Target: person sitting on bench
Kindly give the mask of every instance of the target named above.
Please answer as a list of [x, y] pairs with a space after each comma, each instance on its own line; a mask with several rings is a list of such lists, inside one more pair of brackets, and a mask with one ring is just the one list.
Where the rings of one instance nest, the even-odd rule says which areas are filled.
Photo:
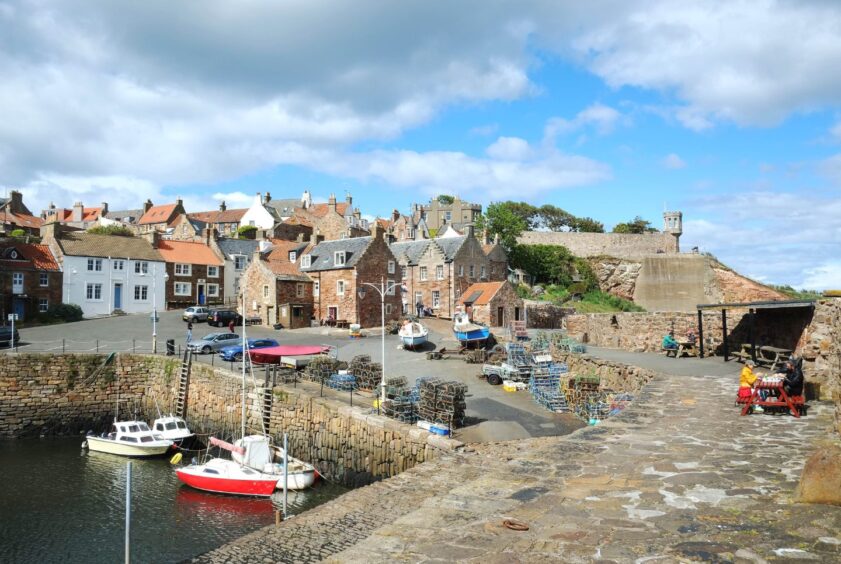
[[[737, 397], [740, 399], [746, 400], [751, 397], [755, 385], [757, 380], [757, 375], [752, 371], [755, 366], [753, 361], [748, 360], [742, 369], [740, 375], [739, 388]], [[760, 406], [756, 406], [756, 412], [762, 412], [762, 408]]]
[[663, 339], [662, 344], [662, 348], [668, 351], [675, 350], [675, 352], [678, 348], [678, 344], [674, 338], [674, 332], [670, 331]]
[[690, 329], [687, 333], [686, 338], [686, 342], [694, 346], [696, 343], [697, 339], [696, 335], [693, 330]]
[[804, 378], [802, 370], [798, 363], [803, 361], [792, 357], [784, 363], [783, 373], [784, 377], [783, 385], [786, 392], [789, 396], [801, 396], [803, 393]]

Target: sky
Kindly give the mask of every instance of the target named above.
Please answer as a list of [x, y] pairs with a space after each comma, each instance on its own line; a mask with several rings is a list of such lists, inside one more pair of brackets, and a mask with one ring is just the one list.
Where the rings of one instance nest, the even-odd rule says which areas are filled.
[[349, 193], [365, 216], [383, 216], [445, 192], [483, 205], [508, 199], [554, 205], [612, 226], [639, 215], [661, 228], [664, 209], [684, 212], [683, 250], [696, 246], [738, 271], [760, 281], [814, 289], [841, 288], [841, 72], [841, 3], [826, 0], [636, 1], [522, 1], [466, 0], [461, 2], [260, 0], [220, 1], [0, 0], [0, 190], [20, 189], [35, 214], [52, 202], [61, 207], [108, 202], [110, 209], [136, 208], [148, 198], [160, 204], [183, 198], [188, 211], [249, 206], [257, 191], [296, 199], [307, 188], [318, 198]]

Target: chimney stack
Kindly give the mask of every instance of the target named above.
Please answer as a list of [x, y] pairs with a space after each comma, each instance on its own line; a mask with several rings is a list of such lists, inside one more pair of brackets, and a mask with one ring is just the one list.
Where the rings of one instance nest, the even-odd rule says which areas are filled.
[[349, 193], [350, 192], [346, 193], [346, 202], [349, 208], [350, 206], [351, 208], [353, 202], [351, 194]]
[[84, 209], [82, 203], [78, 201], [74, 203], [71, 216], [71, 221], [79, 223], [83, 221]]
[[148, 241], [149, 241], [153, 249], [158, 249], [160, 241], [160, 234], [157, 230], [153, 230], [149, 232], [142, 235]]
[[318, 245], [318, 244], [324, 240], [324, 236], [320, 234], [320, 230], [316, 230], [311, 234], [310, 239], [310, 243], [314, 246]]
[[270, 192], [267, 191], [264, 198], [264, 204], [268, 204], [271, 200], [271, 196]]
[[16, 190], [12, 190], [9, 194], [10, 198], [10, 203], [9, 210], [13, 213], [24, 213], [25, 209], [23, 205], [22, 193]]
[[483, 244], [487, 245], [490, 244], [490, 237], [489, 232], [487, 228], [483, 228], [482, 238]]
[[108, 205], [106, 202], [102, 202], [101, 205], [101, 217], [105, 217], [108, 213]]
[[371, 228], [370, 230], [372, 239], [376, 240], [377, 239], [383, 239], [383, 231], [380, 225], [379, 221], [375, 221], [371, 224]]
[[296, 242], [301, 243], [305, 242], [304, 241], [304, 234], [303, 232], [299, 232], [296, 239]]
[[475, 228], [473, 224], [468, 224], [464, 227], [466, 227], [465, 234], [470, 238], [474, 238], [475, 236]]
[[226, 208], [226, 203], [224, 200], [220, 203], [219, 210], [219, 211], [223, 212], [226, 211], [227, 207]]
[[331, 193], [328, 200], [328, 209], [333, 212], [336, 212], [337, 207], [335, 194]]
[[61, 224], [57, 221], [53, 220], [48, 223], [43, 223], [40, 229], [40, 235], [44, 243], [48, 243], [55, 240], [61, 236]]
[[143, 212], [144, 214], [148, 212], [153, 206], [151, 199], [147, 199], [147, 200], [143, 205]]

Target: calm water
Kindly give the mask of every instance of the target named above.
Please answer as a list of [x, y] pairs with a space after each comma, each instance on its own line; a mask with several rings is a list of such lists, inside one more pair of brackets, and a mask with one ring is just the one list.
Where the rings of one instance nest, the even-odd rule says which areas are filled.
[[[81, 450], [82, 438], [0, 441], [0, 562], [19, 563], [75, 562], [96, 563], [114, 563], [123, 561], [125, 500], [126, 458]], [[167, 459], [132, 460], [132, 561], [137, 562], [175, 562], [200, 554], [266, 525], [274, 523], [274, 510], [282, 505], [282, 491], [271, 500], [233, 497], [202, 493], [181, 485]], [[289, 513], [296, 514], [341, 495], [347, 489], [320, 481], [315, 488], [302, 492], [289, 492]]]

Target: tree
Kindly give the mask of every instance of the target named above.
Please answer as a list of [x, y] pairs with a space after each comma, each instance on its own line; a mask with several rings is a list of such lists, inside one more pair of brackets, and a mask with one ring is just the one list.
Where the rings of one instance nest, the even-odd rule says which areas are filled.
[[109, 225], [105, 226], [99, 225], [88, 229], [89, 233], [105, 235], [110, 235], [128, 237], [133, 237], [134, 235], [133, 230], [121, 225]]
[[575, 218], [574, 222], [571, 228], [571, 231], [579, 232], [600, 233], [604, 233], [604, 225], [600, 222], [588, 217], [584, 217], [582, 218]]
[[479, 217], [476, 223], [478, 229], [487, 229], [491, 236], [499, 235], [503, 247], [507, 250], [512, 250], [517, 243], [517, 239], [521, 233], [529, 228], [529, 223], [521, 216], [514, 212], [510, 206], [511, 202], [505, 202], [501, 203], [491, 203], [488, 207], [485, 214]]
[[615, 226], [613, 230], [614, 233], [638, 234], [647, 233], [653, 233], [658, 231], [657, 229], [652, 227], [650, 222], [641, 218], [640, 216], [636, 216], [632, 221], [625, 223], [620, 223]]
[[243, 239], [255, 239], [258, 230], [256, 226], [250, 225], [245, 225], [238, 228], [237, 232], [238, 238]]
[[10, 232], [10, 237], [15, 238], [23, 238], [26, 236], [26, 232], [22, 229], [15, 229]]
[[454, 197], [450, 195], [446, 195], [442, 194], [443, 195], [438, 195], [436, 199], [442, 205], [450, 205], [454, 203]]
[[598, 288], [597, 281], [589, 264], [584, 260], [574, 256], [566, 247], [555, 245], [517, 245], [509, 252], [509, 259], [513, 267], [522, 269], [529, 273], [540, 284], [552, 284], [568, 288], [575, 286], [579, 294], [591, 289]]

